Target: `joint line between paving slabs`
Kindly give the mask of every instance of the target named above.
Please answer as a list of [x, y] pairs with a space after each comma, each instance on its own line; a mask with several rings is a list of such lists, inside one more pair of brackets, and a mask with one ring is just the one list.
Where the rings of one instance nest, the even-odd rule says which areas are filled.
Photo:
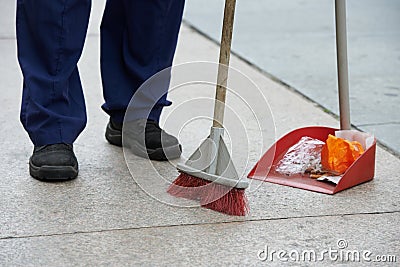
[[200, 223], [177, 224], [153, 226], [134, 227], [122, 228], [106, 229], [91, 231], [80, 231], [59, 233], [47, 234], [30, 235], [22, 236], [12, 236], [0, 237], [0, 241], [4, 240], [33, 238], [48, 237], [61, 236], [79, 234], [91, 234], [112, 232], [121, 231], [128, 231], [133, 230], [167, 228], [178, 227], [201, 226], [236, 223], [272, 221], [298, 219], [316, 218], [339, 217], [365, 215], [380, 215], [389, 214], [400, 213], [400, 211], [389, 211], [387, 212], [380, 212], [358, 213], [341, 214], [323, 215], [297, 216], [291, 217], [272, 218], [266, 219], [256, 219], [242, 220], [224, 221], [220, 222]]

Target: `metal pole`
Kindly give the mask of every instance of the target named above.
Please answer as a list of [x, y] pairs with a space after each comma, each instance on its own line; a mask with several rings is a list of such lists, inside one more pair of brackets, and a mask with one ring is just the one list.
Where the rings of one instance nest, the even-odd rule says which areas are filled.
[[348, 71], [347, 44], [346, 16], [346, 0], [335, 0], [335, 10], [336, 32], [337, 59], [338, 81], [339, 102], [340, 120], [340, 126], [341, 130], [347, 130], [351, 129], [350, 114], [349, 92]]

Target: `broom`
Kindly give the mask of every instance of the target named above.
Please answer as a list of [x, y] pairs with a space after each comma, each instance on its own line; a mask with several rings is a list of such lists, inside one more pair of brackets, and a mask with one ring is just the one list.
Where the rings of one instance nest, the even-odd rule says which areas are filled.
[[200, 146], [189, 158], [184, 164], [178, 164], [177, 168], [180, 174], [174, 182], [169, 187], [167, 192], [174, 196], [194, 200], [199, 200], [202, 207], [208, 208], [223, 213], [231, 215], [243, 216], [247, 214], [249, 210], [247, 199], [245, 194], [245, 190], [249, 185], [247, 179], [240, 180], [232, 161], [228, 150], [222, 137], [224, 132], [223, 123], [226, 93], [233, 28], [236, 0], [226, 0], [225, 5], [221, 44], [220, 51], [218, 74], [216, 90], [213, 123], [208, 138], [204, 140]]

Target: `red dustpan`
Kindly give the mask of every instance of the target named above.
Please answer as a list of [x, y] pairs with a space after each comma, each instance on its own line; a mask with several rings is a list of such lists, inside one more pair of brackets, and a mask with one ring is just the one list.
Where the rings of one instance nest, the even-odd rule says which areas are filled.
[[307, 136], [324, 141], [326, 140], [329, 134], [334, 135], [337, 129], [326, 127], [320, 127], [316, 126], [312, 127], [301, 128], [293, 131], [284, 136], [275, 143], [262, 157], [251, 171], [248, 176], [250, 178], [278, 184], [319, 192], [329, 194], [334, 194], [338, 192], [373, 179], [375, 167], [375, 162], [376, 140], [374, 139], [373, 143], [347, 170], [343, 175], [338, 184], [328, 182], [324, 182], [313, 179], [306, 175], [297, 174], [289, 176], [277, 172], [273, 169], [280, 161], [289, 148], [299, 141], [302, 137]]
[[[274, 168], [281, 160], [290, 147], [297, 143], [301, 138], [306, 136], [323, 141], [327, 140], [329, 134], [335, 135], [337, 129], [326, 127], [308, 127], [297, 129], [287, 134], [277, 141], [263, 156], [253, 168], [247, 177], [250, 178], [283, 185], [324, 193], [329, 194], [333, 194], [356, 185], [372, 180], [374, 176], [375, 166], [376, 138], [374, 138], [372, 144], [369, 145], [365, 151], [346, 171], [338, 183], [334, 183], [315, 180], [304, 174], [287, 175], [276, 172]], [[335, 8], [337, 57], [338, 76], [339, 92], [340, 120], [341, 130], [347, 130], [351, 129], [350, 118], [347, 55], [346, 20], [346, 4], [345, 0], [335, 0]]]

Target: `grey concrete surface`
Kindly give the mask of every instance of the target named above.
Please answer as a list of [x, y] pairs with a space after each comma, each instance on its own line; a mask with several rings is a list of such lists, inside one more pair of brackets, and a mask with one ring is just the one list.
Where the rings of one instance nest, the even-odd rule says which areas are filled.
[[[375, 180], [332, 196], [271, 184], [253, 181], [248, 191], [251, 213], [245, 218], [232, 217], [197, 207], [176, 207], [183, 203], [165, 193], [168, 182], [178, 176], [174, 166], [179, 160], [168, 163], [150, 162], [132, 156], [129, 152], [110, 145], [104, 140], [104, 129], [108, 119], [100, 108], [102, 101], [99, 68], [99, 44], [98, 27], [104, 1], [95, 1], [89, 33], [82, 59], [79, 64], [87, 101], [88, 125], [74, 146], [80, 165], [79, 178], [71, 182], [50, 184], [36, 181], [28, 175], [28, 159], [33, 148], [18, 119], [22, 79], [16, 59], [16, 45], [11, 28], [14, 2], [10, 0], [0, 12], [6, 15], [1, 16], [0, 49], [1, 100], [3, 111], [0, 115], [3, 129], [0, 133], [3, 147], [0, 165], [3, 171], [0, 186], [0, 266], [156, 266], [163, 266], [272, 265], [281, 266], [282, 262], [261, 262], [256, 253], [267, 245], [272, 249], [296, 250], [335, 248], [338, 239], [345, 239], [349, 244], [349, 249], [369, 250], [378, 255], [400, 255], [399, 235], [397, 224], [400, 212], [398, 199], [400, 160], [379, 147], [377, 152]], [[258, 115], [265, 116], [265, 125], [258, 129], [242, 100], [232, 94], [228, 95], [227, 104], [239, 116], [228, 110], [226, 122], [228, 144], [232, 145], [232, 157], [240, 173], [246, 174], [276, 138], [295, 128], [310, 125], [338, 126], [338, 121], [303, 97], [270, 79], [235, 56], [231, 64], [252, 80], [269, 102], [251, 98], [251, 88], [232, 77], [229, 84], [241, 94], [258, 113], [263, 112], [269, 104], [273, 117], [267, 111]], [[218, 46], [184, 25], [181, 32], [175, 64], [195, 61], [217, 61]], [[174, 109], [189, 100], [204, 96], [212, 97], [212, 90], [207, 87], [197, 89], [185, 86], [185, 90], [171, 91], [170, 98], [175, 104], [163, 112], [162, 123], [169, 132], [177, 131]], [[178, 134], [184, 148], [183, 159], [188, 156], [207, 134], [209, 122], [200, 120]], [[192, 109], [207, 115], [210, 111], [210, 102]], [[297, 266], [310, 264], [304, 261], [288, 263]], [[239, 139], [244, 128], [248, 142]], [[325, 259], [324, 265], [338, 264]], [[156, 175], [162, 175], [167, 181], [158, 179]]]
[[[233, 50], [247, 60], [286, 83], [329, 110], [338, 114], [338, 99], [337, 95], [334, 17], [334, 0], [286, 0], [280, 1], [266, 0], [238, 1], [234, 35]], [[400, 22], [400, 2], [396, 0], [347, 0], [348, 28], [348, 44], [350, 89], [352, 124], [361, 129], [375, 134], [380, 141], [400, 154], [400, 114], [397, 109], [400, 104], [400, 31], [398, 26]], [[223, 1], [209, 1], [206, 6], [202, 0], [194, 0], [187, 3], [185, 15], [186, 21], [215, 40], [219, 40], [223, 7]]]
[[[54, 264], [55, 258], [58, 266], [80, 266], [84, 265], [97, 266], [207, 266], [324, 266], [332, 264], [346, 266], [364, 266], [369, 263], [373, 266], [395, 266], [395, 263], [366, 262], [375, 260], [377, 256], [398, 254], [400, 244], [397, 231], [397, 216], [393, 214], [375, 215], [374, 221], [369, 220], [370, 215], [356, 215], [337, 217], [300, 218], [285, 220], [239, 222], [227, 224], [210, 224], [133, 229], [116, 230], [68, 235], [39, 236], [0, 240], [0, 244], [6, 248], [0, 252], [6, 264], [20, 266], [33, 261], [47, 267]], [[296, 261], [295, 255], [291, 260], [288, 254], [292, 251], [300, 253], [314, 251], [316, 256], [298, 256], [306, 259]], [[348, 251], [360, 253], [360, 262], [346, 256]], [[276, 254], [270, 254], [273, 250], [278, 251], [282, 250], [288, 253], [281, 261]], [[347, 241], [348, 247], [339, 250], [338, 240]], [[322, 251], [330, 249], [338, 251], [330, 256]], [[370, 255], [363, 260], [363, 251], [371, 251]], [[268, 249], [268, 259], [262, 252]], [[388, 248], [387, 242], [392, 245]]]

